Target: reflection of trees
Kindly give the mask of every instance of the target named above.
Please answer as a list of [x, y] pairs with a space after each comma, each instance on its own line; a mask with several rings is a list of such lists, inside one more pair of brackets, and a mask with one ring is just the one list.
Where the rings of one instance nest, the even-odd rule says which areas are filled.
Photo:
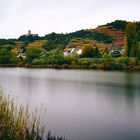
[[135, 92], [136, 86], [135, 87], [134, 83], [133, 79], [134, 80], [133, 78], [133, 74], [129, 73], [126, 73], [125, 78], [126, 83], [125, 88], [126, 93], [125, 91], [125, 93], [128, 101], [132, 103], [134, 100], [135, 96]]

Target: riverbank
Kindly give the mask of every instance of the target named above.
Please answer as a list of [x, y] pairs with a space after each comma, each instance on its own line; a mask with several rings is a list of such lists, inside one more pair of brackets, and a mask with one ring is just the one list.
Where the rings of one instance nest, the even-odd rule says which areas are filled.
[[117, 66], [114, 67], [113, 65], [113, 67], [107, 66], [96, 65], [92, 67], [86, 66], [78, 66], [74, 67], [71, 65], [24, 65], [20, 66], [11, 64], [12, 65], [0, 65], [0, 68], [19, 68], [17, 67], [21, 68], [19, 67], [24, 68], [40, 68], [45, 69], [43, 68], [52, 69], [64, 69], [75, 70], [73, 69], [78, 70], [103, 70], [107, 71], [105, 70], [110, 71], [140, 71], [140, 66], [133, 66], [135, 67], [128, 66], [124, 68]]
[[105, 70], [109, 70], [113, 71], [117, 70], [130, 71], [139, 71], [140, 69], [140, 62], [137, 58], [131, 57], [132, 58], [126, 57], [122, 57], [118, 58], [103, 58], [97, 59], [89, 58], [71, 59], [59, 61], [58, 63], [51, 62], [49, 63], [43, 61], [43, 62], [40, 60], [36, 62], [23, 62], [12, 64], [0, 64], [0, 67], [16, 67], [33, 68], [45, 68], [62, 69], [82, 69]]

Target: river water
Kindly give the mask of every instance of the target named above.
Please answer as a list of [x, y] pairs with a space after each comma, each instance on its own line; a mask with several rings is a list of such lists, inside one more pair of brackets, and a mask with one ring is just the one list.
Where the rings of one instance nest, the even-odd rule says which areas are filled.
[[140, 72], [107, 72], [103, 71], [83, 70], [65, 70], [43, 69], [10, 68], [0, 68], [0, 84], [2, 88], [4, 88], [6, 94], [10, 94], [12, 98], [13, 97], [18, 97], [18, 101], [23, 104], [28, 101], [32, 112], [34, 109], [42, 104], [46, 111], [44, 115], [44, 122], [47, 126], [47, 129], [50, 130], [57, 135], [64, 135], [70, 140], [140, 140]]

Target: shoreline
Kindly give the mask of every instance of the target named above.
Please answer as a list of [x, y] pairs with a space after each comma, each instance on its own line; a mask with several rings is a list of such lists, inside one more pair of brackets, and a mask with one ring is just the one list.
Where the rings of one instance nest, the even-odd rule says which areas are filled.
[[61, 65], [35, 65], [29, 64], [31, 65], [27, 64], [23, 65], [9, 64], [2, 64], [4, 65], [0, 65], [0, 68], [29, 68], [33, 69], [31, 68], [38, 69], [36, 68], [45, 69], [51, 69], [66, 70], [94, 70], [101, 71], [99, 70], [104, 71], [123, 71], [132, 72], [136, 72], [140, 71], [140, 67], [139, 65], [137, 66], [132, 66], [134, 67], [127, 66], [124, 68], [116, 68], [112, 67], [114, 68], [108, 67], [99, 67], [96, 65], [94, 65], [98, 67], [81, 66], [74, 66], [74, 67], [71, 65], [65, 65], [67, 64]]

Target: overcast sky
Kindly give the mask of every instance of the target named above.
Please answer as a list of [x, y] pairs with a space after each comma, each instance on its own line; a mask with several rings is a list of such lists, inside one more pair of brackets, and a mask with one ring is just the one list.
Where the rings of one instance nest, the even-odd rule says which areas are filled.
[[37, 33], [42, 36], [48, 33], [54, 32], [61, 33], [72, 32], [77, 30], [90, 28], [94, 28], [99, 25], [105, 24], [112, 21], [117, 19], [133, 21], [140, 21], [140, 9], [139, 11], [140, 4], [140, 0], [0, 0], [0, 38], [16, 38], [23, 34], [26, 34], [27, 30], [31, 29], [33, 33]]

